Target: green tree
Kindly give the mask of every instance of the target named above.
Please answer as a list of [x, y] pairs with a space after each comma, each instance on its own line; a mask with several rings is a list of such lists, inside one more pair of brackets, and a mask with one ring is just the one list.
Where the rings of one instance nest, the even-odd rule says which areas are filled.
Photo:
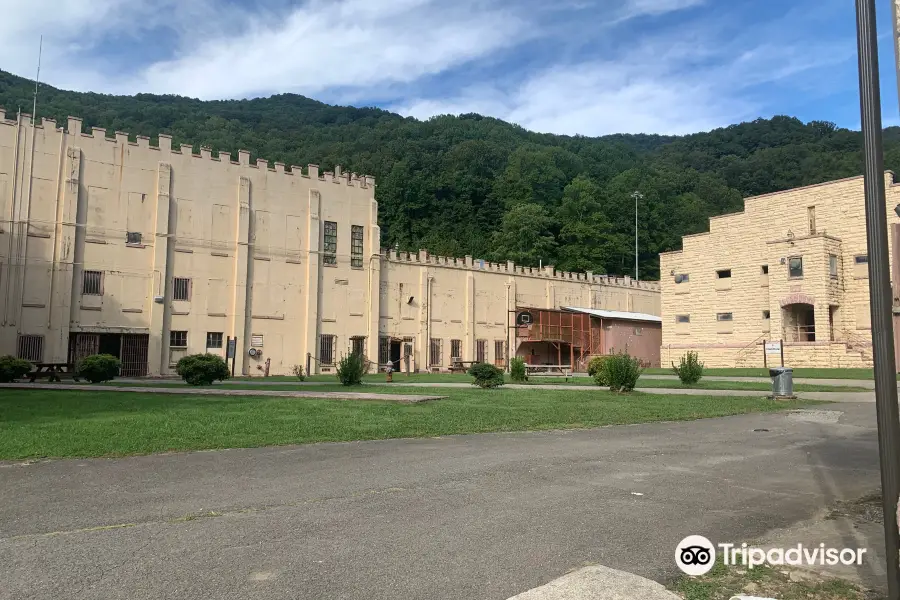
[[544, 208], [536, 204], [528, 203], [514, 206], [503, 216], [501, 230], [493, 234], [493, 260], [512, 260], [523, 266], [538, 266], [541, 261], [545, 264], [551, 264], [555, 257], [556, 243], [550, 230], [554, 223]]
[[562, 201], [557, 212], [559, 225], [559, 258], [557, 267], [561, 270], [570, 271], [604, 273], [609, 259], [615, 252], [618, 241], [613, 233], [611, 224], [604, 214], [601, 203], [602, 189], [587, 176], [578, 176], [563, 191]]

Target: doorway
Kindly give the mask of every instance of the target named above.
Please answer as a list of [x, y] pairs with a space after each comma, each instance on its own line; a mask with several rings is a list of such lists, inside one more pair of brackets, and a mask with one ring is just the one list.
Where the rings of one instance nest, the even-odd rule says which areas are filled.
[[390, 342], [390, 361], [392, 365], [395, 372], [399, 372], [401, 363], [401, 346], [402, 342], [399, 340], [393, 340], [393, 338]]
[[129, 334], [80, 332], [70, 334], [69, 349], [69, 363], [76, 364], [87, 356], [98, 354], [109, 354], [119, 359], [121, 363], [120, 376], [125, 377], [145, 377], [148, 372], [148, 356], [149, 334]]
[[800, 342], [816, 342], [815, 318], [813, 305], [804, 303], [789, 304], [783, 308], [783, 332], [785, 341]]

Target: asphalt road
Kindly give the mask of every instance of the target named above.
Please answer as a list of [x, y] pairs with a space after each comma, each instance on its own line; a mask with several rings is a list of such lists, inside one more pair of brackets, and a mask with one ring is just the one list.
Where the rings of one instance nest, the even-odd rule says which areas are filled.
[[116, 459], [62, 460], [28, 464], [0, 463], [0, 598], [90, 599], [503, 599], [547, 582], [585, 564], [597, 563], [663, 581], [674, 573], [673, 548], [687, 534], [703, 534], [715, 541], [751, 541], [769, 531], [810, 517], [837, 500], [856, 498], [878, 487], [874, 404], [823, 405], [825, 412], [750, 415], [682, 423], [663, 423], [561, 432], [494, 434], [159, 455]]

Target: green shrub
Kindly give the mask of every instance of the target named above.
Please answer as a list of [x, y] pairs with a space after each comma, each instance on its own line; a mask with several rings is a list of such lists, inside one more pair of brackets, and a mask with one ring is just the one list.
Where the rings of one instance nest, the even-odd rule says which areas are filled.
[[0, 383], [9, 383], [28, 374], [32, 368], [32, 364], [25, 360], [14, 357], [10, 355], [0, 356]]
[[492, 388], [501, 386], [505, 383], [503, 373], [503, 371], [493, 365], [486, 363], [476, 363], [470, 367], [467, 373], [475, 378], [473, 384], [483, 388]]
[[525, 382], [527, 379], [527, 373], [524, 360], [520, 357], [513, 357], [510, 362], [510, 378], [515, 382]]
[[306, 376], [303, 365], [293, 365], [292, 372], [301, 382], [305, 381]]
[[610, 355], [604, 364], [602, 372], [611, 391], [620, 392], [629, 392], [633, 390], [642, 372], [639, 360], [625, 353], [619, 353], [614, 355]]
[[85, 357], [76, 365], [75, 374], [76, 377], [85, 379], [91, 383], [98, 383], [112, 380], [119, 375], [119, 371], [121, 364], [120, 360], [114, 356], [109, 354], [96, 354]]
[[597, 385], [604, 387], [608, 385], [608, 383], [604, 368], [609, 356], [597, 356], [592, 358], [588, 365], [588, 372], [589, 376], [593, 377]]
[[704, 368], [704, 363], [700, 362], [697, 353], [689, 351], [680, 358], [680, 362], [677, 367], [673, 362], [672, 366], [673, 370], [680, 380], [683, 385], [692, 385], [698, 383], [702, 377]]
[[189, 355], [181, 358], [176, 365], [176, 372], [187, 383], [193, 385], [210, 385], [216, 380], [226, 380], [230, 374], [227, 364], [220, 356], [208, 353]]
[[362, 378], [366, 370], [366, 361], [363, 356], [357, 353], [352, 353], [342, 357], [339, 362], [337, 369], [337, 377], [344, 386], [357, 385], [362, 384]]

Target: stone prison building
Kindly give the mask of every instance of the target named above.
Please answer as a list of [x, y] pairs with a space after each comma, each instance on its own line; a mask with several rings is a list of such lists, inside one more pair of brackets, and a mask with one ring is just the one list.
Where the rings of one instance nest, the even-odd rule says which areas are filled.
[[[661, 361], [665, 365], [694, 350], [709, 367], [754, 367], [780, 365], [782, 348], [786, 367], [871, 367], [873, 363], [863, 177], [859, 176], [746, 199], [743, 212], [710, 218], [709, 232], [683, 237], [683, 250], [661, 254], [663, 338]], [[891, 172], [886, 172], [886, 211], [888, 224], [894, 308], [895, 348], [900, 310], [900, 263], [897, 259], [900, 237], [900, 218], [895, 210], [900, 202], [900, 189]], [[766, 355], [764, 342], [775, 343]]]
[[[0, 354], [13, 354], [35, 362], [70, 362], [97, 352], [114, 354], [123, 361], [122, 376], [169, 375], [182, 355], [205, 352], [225, 354], [226, 339], [236, 336], [236, 374], [289, 374], [293, 366], [311, 364], [313, 373], [333, 372], [339, 358], [350, 351], [364, 353], [373, 363], [417, 370], [447, 370], [456, 361], [483, 361], [505, 366], [510, 355], [519, 351], [530, 360], [582, 368], [591, 354], [640, 346], [647, 364], [660, 364], [660, 293], [658, 283], [497, 263], [381, 249], [374, 178], [335, 170], [330, 172], [251, 159], [249, 151], [215, 156], [207, 147], [194, 154], [191, 145], [173, 149], [171, 137], [160, 133], [157, 146], [149, 138], [95, 128], [86, 134], [79, 118], [70, 117], [63, 128], [47, 118], [33, 125], [29, 115], [8, 116], [0, 109]], [[540, 327], [515, 327], [515, 317], [523, 310], [535, 310]]]

